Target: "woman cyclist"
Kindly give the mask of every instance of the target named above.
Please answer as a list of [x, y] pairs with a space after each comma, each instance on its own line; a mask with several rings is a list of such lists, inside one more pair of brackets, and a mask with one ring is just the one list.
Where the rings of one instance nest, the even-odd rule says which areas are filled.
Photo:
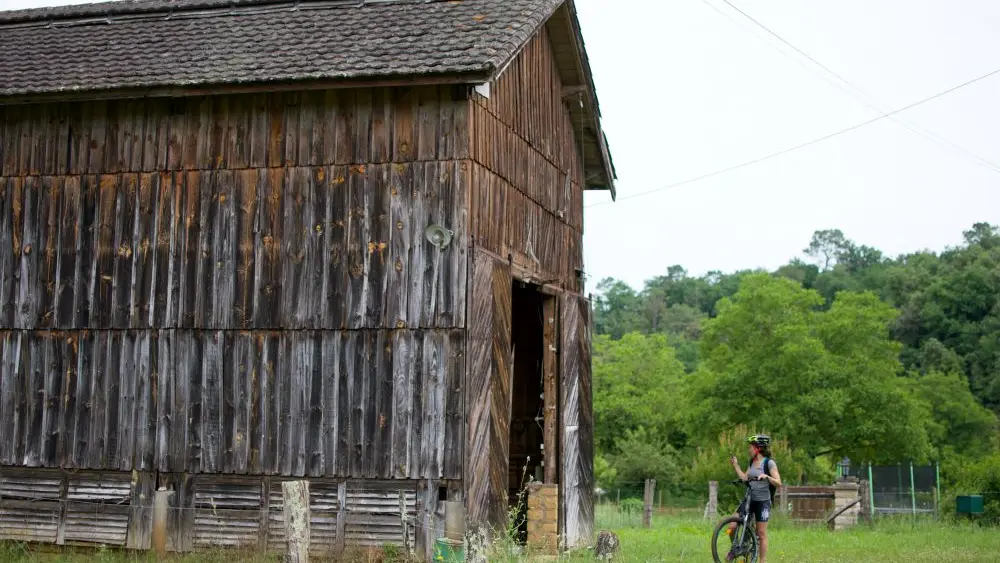
[[[752, 435], [747, 440], [751, 462], [746, 472], [742, 471], [736, 457], [732, 456], [730, 461], [739, 478], [743, 481], [749, 482], [751, 493], [749, 510], [755, 517], [759, 543], [759, 563], [766, 563], [766, 556], [768, 547], [767, 524], [771, 507], [771, 499], [770, 486], [781, 487], [781, 478], [776, 464], [770, 457], [770, 438], [765, 435]], [[762, 467], [766, 457], [768, 468]], [[730, 527], [729, 534], [735, 529], [735, 524]]]

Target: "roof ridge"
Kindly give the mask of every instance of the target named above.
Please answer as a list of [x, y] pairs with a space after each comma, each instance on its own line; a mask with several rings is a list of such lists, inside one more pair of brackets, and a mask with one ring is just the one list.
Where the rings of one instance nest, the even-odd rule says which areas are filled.
[[296, 8], [309, 7], [313, 8], [343, 6], [348, 7], [359, 7], [367, 5], [393, 3], [406, 4], [415, 4], [439, 2], [447, 0], [109, 0], [95, 3], [56, 6], [9, 11], [0, 11], [0, 25], [38, 23], [51, 23], [64, 20], [93, 19], [111, 19], [134, 16], [149, 16], [157, 14], [174, 14], [186, 12], [209, 11], [224, 13], [231, 11], [240, 12], [254, 8], [290, 6]]

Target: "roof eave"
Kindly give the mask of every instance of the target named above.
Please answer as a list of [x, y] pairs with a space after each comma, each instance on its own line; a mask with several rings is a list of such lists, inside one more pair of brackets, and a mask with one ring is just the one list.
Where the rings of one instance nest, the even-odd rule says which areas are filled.
[[492, 65], [482, 69], [468, 72], [383, 75], [259, 82], [230, 82], [181, 85], [156, 85], [95, 90], [68, 90], [12, 93], [6, 94], [0, 93], [0, 105], [71, 101], [176, 97], [184, 97], [204, 95], [239, 94], [290, 91], [342, 89], [354, 88], [480, 84], [489, 80], [494, 71]]

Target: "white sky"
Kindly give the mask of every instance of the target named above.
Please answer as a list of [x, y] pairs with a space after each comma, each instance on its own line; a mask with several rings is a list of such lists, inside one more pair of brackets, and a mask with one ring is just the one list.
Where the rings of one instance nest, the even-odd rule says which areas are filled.
[[[635, 195], [750, 161], [877, 117], [879, 113], [822, 77], [822, 71], [719, 0], [576, 0], [602, 107], [605, 127], [617, 169], [619, 202], [608, 206], [605, 192], [587, 195], [585, 258], [591, 289], [603, 276], [615, 276], [636, 286], [678, 263], [694, 274], [758, 267], [774, 268], [800, 254], [815, 229], [839, 228], [855, 241], [877, 247], [891, 255], [926, 248], [937, 250], [961, 242], [961, 232], [980, 220], [1000, 224], [1000, 75], [996, 75], [893, 117], [924, 132], [924, 137], [888, 119], [788, 154], [703, 180], [641, 196]], [[1000, 2], [989, 0], [730, 0], [733, 4], [865, 92], [877, 107], [890, 112], [1000, 68]], [[70, 0], [0, 0], [0, 10], [82, 2]], [[960, 150], [948, 147], [950, 143], [993, 163], [995, 169]]]

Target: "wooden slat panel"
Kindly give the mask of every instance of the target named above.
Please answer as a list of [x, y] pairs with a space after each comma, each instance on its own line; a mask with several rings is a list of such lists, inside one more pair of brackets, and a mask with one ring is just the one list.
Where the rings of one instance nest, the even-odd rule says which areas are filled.
[[508, 266], [494, 261], [484, 254], [477, 254], [474, 262], [469, 316], [467, 389], [468, 429], [465, 470], [468, 518], [473, 525], [481, 526], [498, 525], [503, 521], [507, 504], [509, 435], [511, 401], [510, 340], [511, 314], [511, 278]]
[[565, 516], [563, 530], [568, 545], [575, 546], [591, 541], [594, 523], [593, 489], [594, 485], [593, 460], [593, 422], [591, 389], [589, 303], [583, 298], [565, 293], [560, 305], [562, 338], [561, 343], [562, 441], [561, 445], [563, 473], [561, 491]]
[[406, 164], [390, 165], [389, 192], [389, 245], [387, 257], [388, 276], [385, 297], [385, 316], [382, 326], [404, 328], [411, 324], [408, 312], [409, 280], [409, 260], [412, 250], [411, 200], [413, 189], [412, 168]]
[[19, 237], [15, 237], [14, 226], [15, 180], [0, 178], [0, 328], [14, 328], [13, 319], [16, 302], [15, 298], [17, 281], [15, 276], [19, 265], [16, 259], [20, 253], [16, 246], [19, 242]]

